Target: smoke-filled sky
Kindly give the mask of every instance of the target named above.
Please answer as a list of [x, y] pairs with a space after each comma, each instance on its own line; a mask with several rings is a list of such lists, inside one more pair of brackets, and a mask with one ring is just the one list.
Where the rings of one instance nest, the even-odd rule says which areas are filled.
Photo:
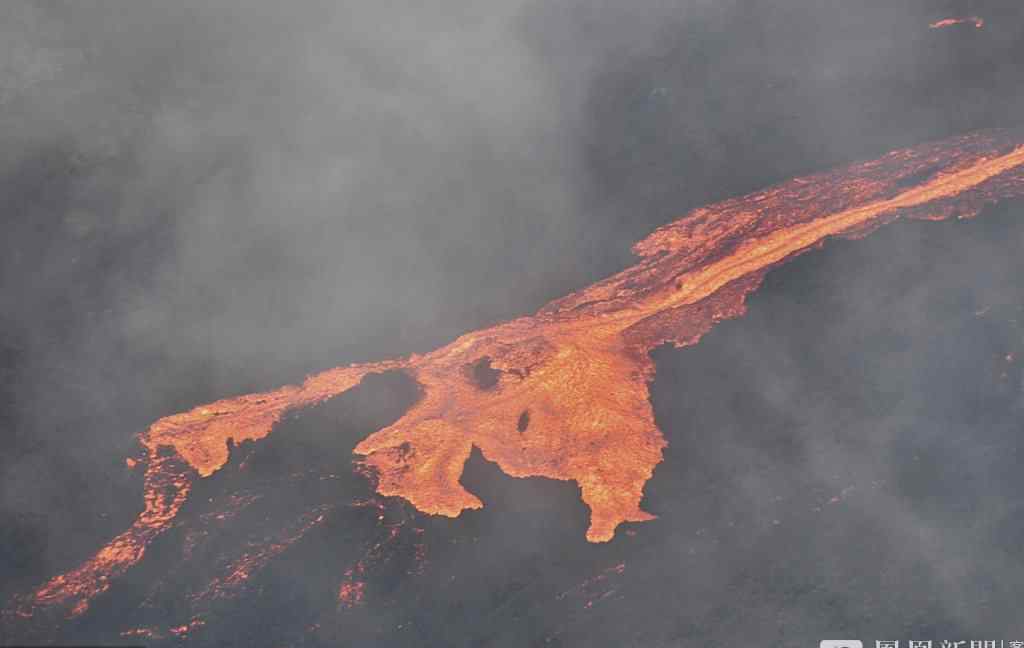
[[[0, 524], [7, 595], [79, 561], [110, 535], [124, 500], [123, 457], [135, 451], [131, 436], [161, 416], [213, 399], [295, 381], [307, 373], [336, 365], [429, 350], [470, 329], [523, 314], [626, 265], [634, 240], [696, 206], [800, 174], [976, 128], [1019, 125], [1024, 109], [1024, 11], [1019, 2], [644, 0], [608, 2], [514, 0], [506, 3], [452, 2], [7, 2], [0, 6], [0, 192], [5, 218], [0, 274], [0, 416], [5, 447], [0, 464]], [[927, 28], [936, 19], [981, 16], [985, 27]]]

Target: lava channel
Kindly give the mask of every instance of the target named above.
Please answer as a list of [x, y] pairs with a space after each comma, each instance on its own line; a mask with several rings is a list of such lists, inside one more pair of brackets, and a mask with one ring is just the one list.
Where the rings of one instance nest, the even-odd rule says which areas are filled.
[[648, 521], [654, 517], [640, 508], [644, 488], [667, 445], [654, 420], [647, 387], [655, 371], [648, 352], [659, 344], [692, 345], [717, 322], [743, 314], [746, 295], [757, 288], [768, 270], [836, 236], [856, 238], [898, 218], [938, 219], [975, 217], [987, 203], [1024, 195], [1024, 137], [1018, 132], [988, 131], [892, 152], [879, 159], [789, 181], [749, 195], [702, 207], [659, 229], [633, 247], [640, 259], [633, 267], [542, 307], [537, 313], [466, 334], [433, 352], [389, 361], [341, 367], [308, 377], [302, 384], [222, 400], [158, 420], [139, 436], [146, 453], [145, 508], [133, 525], [78, 568], [56, 577], [22, 600], [17, 614], [30, 617], [38, 608], [58, 606], [77, 615], [120, 574], [141, 559], [147, 545], [172, 522], [189, 493], [190, 483], [218, 471], [228, 459], [228, 443], [265, 438], [284, 414], [344, 393], [369, 374], [401, 369], [419, 383], [423, 396], [398, 421], [361, 441], [354, 450], [376, 479], [379, 494], [404, 498], [422, 512], [453, 517], [484, 504], [459, 483], [463, 467], [474, 446], [510, 476], [574, 480], [590, 510], [589, 542], [610, 541], [620, 523]]

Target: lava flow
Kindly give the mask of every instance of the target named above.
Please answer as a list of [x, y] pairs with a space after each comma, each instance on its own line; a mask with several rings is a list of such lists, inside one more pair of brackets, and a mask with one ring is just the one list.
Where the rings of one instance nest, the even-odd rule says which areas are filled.
[[[420, 384], [422, 396], [397, 422], [364, 438], [354, 450], [376, 476], [379, 494], [404, 498], [422, 512], [453, 517], [484, 504], [459, 483], [464, 464], [474, 446], [511, 477], [539, 476], [576, 482], [591, 513], [587, 540], [607, 542], [621, 523], [652, 519], [640, 506], [644, 486], [662, 457], [665, 440], [655, 424], [647, 388], [655, 370], [647, 352], [661, 344], [692, 345], [718, 321], [743, 314], [745, 297], [771, 268], [836, 236], [859, 237], [899, 217], [938, 219], [976, 216], [987, 203], [1024, 195], [1024, 135], [996, 130], [897, 151], [870, 162], [793, 180], [758, 192], [700, 208], [651, 234], [633, 247], [641, 261], [624, 271], [545, 306], [535, 314], [467, 334], [430, 353], [390, 361], [337, 368], [310, 377], [300, 385], [218, 401], [158, 420], [140, 438], [146, 450], [145, 509], [133, 525], [79, 568], [51, 580], [25, 601], [24, 615], [41, 606], [59, 605], [77, 614], [116, 577], [140, 559], [149, 541], [170, 525], [185, 500], [193, 479], [210, 476], [228, 461], [228, 443], [265, 438], [285, 413], [341, 394], [372, 373], [401, 369]], [[355, 598], [356, 592], [341, 591], [342, 603]]]
[[962, 24], [972, 24], [976, 29], [980, 29], [984, 27], [984, 21], [981, 17], [973, 16], [969, 17], [957, 18], [950, 18], [944, 19], [934, 22], [928, 26], [932, 29], [939, 29]]

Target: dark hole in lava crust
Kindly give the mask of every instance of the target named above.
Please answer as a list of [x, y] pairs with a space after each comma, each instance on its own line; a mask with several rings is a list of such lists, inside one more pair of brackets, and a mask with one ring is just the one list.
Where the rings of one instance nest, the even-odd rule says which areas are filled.
[[521, 433], [525, 432], [529, 426], [530, 418], [529, 410], [524, 410], [519, 417], [517, 423], [517, 430]]
[[483, 356], [469, 367], [469, 375], [473, 382], [482, 390], [490, 390], [497, 386], [501, 374], [500, 370], [494, 369], [491, 365], [491, 358], [488, 356]]

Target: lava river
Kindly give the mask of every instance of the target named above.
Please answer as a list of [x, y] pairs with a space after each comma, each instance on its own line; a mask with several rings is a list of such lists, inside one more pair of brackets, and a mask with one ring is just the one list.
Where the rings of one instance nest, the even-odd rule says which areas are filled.
[[400, 370], [420, 384], [421, 397], [399, 420], [362, 440], [355, 449], [381, 495], [402, 497], [422, 512], [454, 517], [483, 503], [459, 483], [463, 467], [474, 446], [510, 476], [574, 480], [591, 512], [587, 540], [610, 541], [620, 523], [652, 519], [640, 506], [644, 488], [667, 445], [654, 420], [647, 387], [655, 369], [647, 353], [659, 344], [691, 345], [719, 321], [743, 314], [745, 295], [756, 289], [769, 269], [836, 236], [859, 237], [897, 218], [939, 219], [975, 217], [988, 203], [1024, 195], [1024, 134], [992, 130], [893, 152], [878, 159], [789, 181], [761, 191], [694, 210], [634, 245], [639, 262], [615, 275], [547, 305], [537, 313], [466, 334], [433, 352], [382, 362], [341, 367], [308, 377], [302, 384], [221, 400], [158, 420], [139, 436], [147, 454], [143, 511], [133, 524], [78, 568], [54, 578], [24, 599], [16, 614], [29, 617], [41, 608], [63, 609], [75, 616], [141, 557], [149, 543], [172, 523], [195, 481], [212, 475], [228, 462], [229, 444], [266, 437], [285, 413], [323, 401], [354, 387], [368, 374]]

